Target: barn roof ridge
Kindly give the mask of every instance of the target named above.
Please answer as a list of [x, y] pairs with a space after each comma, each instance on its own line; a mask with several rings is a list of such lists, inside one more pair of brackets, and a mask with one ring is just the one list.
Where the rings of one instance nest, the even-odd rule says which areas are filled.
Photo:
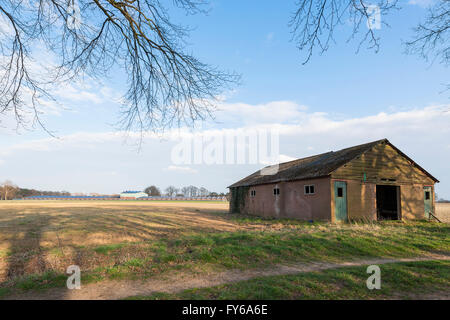
[[386, 138], [346, 148], [336, 151], [331, 151], [281, 163], [278, 164], [279, 168], [278, 173], [271, 175], [265, 175], [261, 174], [262, 170], [273, 166], [269, 166], [257, 171], [233, 184], [228, 188], [243, 186], [249, 186], [286, 181], [300, 180], [316, 178], [328, 176], [334, 171], [381, 143], [385, 143], [390, 145], [402, 155], [406, 157], [413, 164], [434, 180], [439, 181], [417, 164], [397, 148], [390, 143]]

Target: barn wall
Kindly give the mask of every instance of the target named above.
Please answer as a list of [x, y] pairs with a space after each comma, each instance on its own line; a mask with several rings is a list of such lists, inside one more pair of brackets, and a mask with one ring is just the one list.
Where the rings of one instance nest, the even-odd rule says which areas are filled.
[[[384, 143], [380, 143], [371, 150], [363, 154], [335, 171], [331, 175], [333, 179], [343, 180], [348, 182], [348, 214], [349, 218], [354, 218], [363, 215], [376, 219], [376, 185], [393, 185], [400, 186], [401, 218], [406, 220], [411, 219], [424, 219], [424, 196], [423, 187], [426, 186], [434, 186], [434, 182], [429, 176], [415, 166], [406, 158], [397, 152], [394, 148], [389, 145]], [[334, 195], [332, 195], [332, 215], [334, 218]], [[434, 206], [434, 187], [433, 188], [433, 208]], [[365, 214], [362, 214], [366, 209]]]
[[[376, 184], [370, 183], [363, 183], [359, 181], [340, 179], [338, 180], [347, 182], [347, 196], [348, 216], [349, 220], [355, 219], [356, 220], [362, 219], [377, 220], [376, 195]], [[400, 188], [400, 201], [401, 205], [400, 210], [400, 216], [402, 220], [425, 219], [424, 204], [424, 186], [429, 186], [424, 184], [403, 184], [399, 186]], [[331, 192], [331, 211], [332, 221], [335, 221], [334, 202], [334, 191]], [[337, 179], [331, 179], [331, 190], [333, 190], [334, 182]], [[434, 198], [434, 188], [432, 188], [432, 195]]]
[[331, 179], [330, 188], [331, 186], [331, 211], [332, 221], [335, 221], [334, 191], [334, 181], [345, 181], [347, 184], [347, 211], [349, 220], [377, 220], [376, 199], [376, 185], [372, 183], [364, 183], [356, 180], [340, 179]]
[[[284, 182], [274, 184], [258, 185], [248, 189], [244, 207], [242, 213], [266, 217], [285, 218], [291, 218], [305, 220], [330, 220], [330, 189], [329, 178], [324, 178], [300, 181]], [[304, 195], [304, 185], [311, 185], [313, 183], [315, 187], [315, 195]], [[276, 196], [272, 193], [275, 187], [280, 188], [280, 195]], [[249, 196], [252, 190], [256, 190], [256, 197]]]
[[400, 187], [401, 191], [401, 195], [402, 217], [404, 219], [425, 219], [424, 196], [424, 191], [423, 189], [424, 185], [420, 184], [415, 184], [413, 185], [404, 185]]
[[249, 196], [248, 191], [248, 187], [233, 187], [235, 188], [230, 188], [230, 193], [229, 212], [232, 213], [245, 213], [246, 211], [246, 205], [247, 199]]

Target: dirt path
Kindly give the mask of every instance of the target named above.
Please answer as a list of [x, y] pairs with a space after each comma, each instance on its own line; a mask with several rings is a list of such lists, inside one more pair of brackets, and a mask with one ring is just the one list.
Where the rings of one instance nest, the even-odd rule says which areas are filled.
[[41, 292], [29, 292], [18, 294], [14, 294], [3, 298], [6, 299], [56, 300], [62, 299], [73, 300], [87, 300], [120, 299], [132, 296], [141, 295], [149, 295], [155, 292], [161, 292], [172, 293], [181, 291], [192, 288], [202, 288], [252, 279], [257, 277], [294, 274], [332, 269], [351, 266], [359, 266], [377, 264], [383, 264], [397, 262], [407, 262], [437, 260], [450, 260], [450, 255], [430, 255], [425, 257], [397, 259], [370, 259], [339, 263], [307, 263], [284, 265], [278, 265], [269, 269], [253, 270], [235, 270], [198, 276], [188, 275], [167, 276], [163, 278], [143, 280], [104, 281], [85, 285], [79, 290], [70, 290], [61, 288], [55, 289], [51, 289]]

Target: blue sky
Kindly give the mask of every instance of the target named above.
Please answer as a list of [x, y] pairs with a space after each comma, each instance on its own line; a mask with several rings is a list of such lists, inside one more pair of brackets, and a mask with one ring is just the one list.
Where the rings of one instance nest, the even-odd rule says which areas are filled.
[[[344, 24], [336, 33], [336, 43], [323, 55], [315, 54], [307, 65], [302, 65], [302, 55], [292, 41], [288, 22], [295, 7], [295, 1], [213, 1], [208, 15], [187, 16], [177, 13], [173, 16], [176, 20], [194, 28], [189, 39], [189, 50], [201, 60], [242, 75], [242, 84], [224, 93], [224, 100], [219, 104], [215, 122], [204, 123], [196, 131], [208, 135], [245, 128], [280, 128], [280, 153], [284, 159], [306, 156], [383, 138], [387, 138], [442, 181], [436, 186], [440, 197], [450, 198], [450, 136], [449, 131], [450, 109], [449, 92], [442, 92], [448, 80], [448, 68], [438, 64], [431, 64], [416, 56], [405, 55], [402, 43], [412, 36], [412, 28], [425, 17], [427, 1], [400, 1], [403, 9], [386, 17], [391, 28], [383, 27], [375, 32], [381, 37], [380, 51], [366, 50], [364, 45], [356, 56], [358, 39], [346, 43], [352, 28]], [[170, 156], [176, 141], [170, 136], [147, 136], [140, 151], [136, 147], [133, 132], [127, 137], [110, 125], [117, 121], [119, 106], [116, 102], [123, 90], [123, 75], [117, 74], [100, 82], [86, 79], [82, 82], [59, 88], [56, 94], [62, 105], [46, 105], [44, 119], [48, 127], [56, 132], [58, 139], [51, 138], [41, 130], [15, 132], [10, 121], [3, 119], [4, 128], [0, 129], [0, 180], [10, 179], [22, 187], [77, 192], [117, 193], [126, 189], [142, 189], [154, 183], [163, 189], [169, 185], [182, 186], [191, 184], [222, 192], [228, 185], [260, 168], [263, 164], [245, 164], [209, 165], [203, 164], [175, 165]]]

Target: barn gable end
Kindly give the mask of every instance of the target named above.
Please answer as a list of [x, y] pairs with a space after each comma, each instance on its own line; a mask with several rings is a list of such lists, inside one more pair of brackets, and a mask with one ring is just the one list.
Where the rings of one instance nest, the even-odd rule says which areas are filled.
[[408, 183], [427, 184], [431, 185], [438, 181], [416, 164], [386, 140], [377, 144], [370, 149], [342, 166], [331, 173], [332, 179], [350, 179], [363, 182], [383, 184], [404, 184]]

